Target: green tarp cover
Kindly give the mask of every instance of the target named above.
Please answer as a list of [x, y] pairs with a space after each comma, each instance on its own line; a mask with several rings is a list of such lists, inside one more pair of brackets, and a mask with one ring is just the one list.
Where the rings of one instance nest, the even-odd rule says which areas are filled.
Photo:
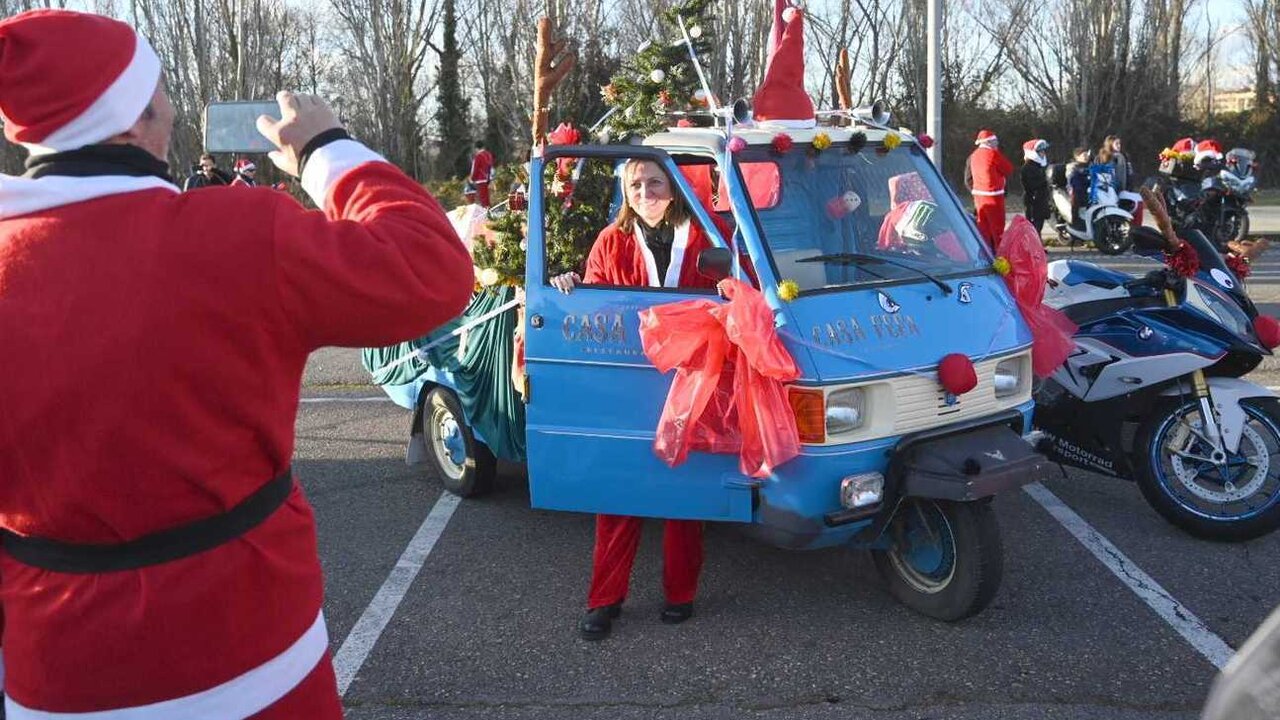
[[386, 368], [393, 362], [438, 338], [445, 337], [457, 328], [494, 310], [513, 299], [516, 291], [515, 287], [504, 286], [478, 291], [462, 315], [421, 338], [387, 347], [363, 349], [362, 356], [364, 365], [377, 385], [401, 385], [413, 382], [431, 366], [451, 372], [456, 383], [455, 389], [470, 426], [484, 439], [495, 456], [512, 461], [523, 461], [525, 456], [525, 406], [513, 386], [511, 371], [517, 315], [515, 307], [468, 329], [462, 355], [457, 354], [463, 338], [455, 335], [429, 350], [427, 363], [417, 358], [392, 368]]

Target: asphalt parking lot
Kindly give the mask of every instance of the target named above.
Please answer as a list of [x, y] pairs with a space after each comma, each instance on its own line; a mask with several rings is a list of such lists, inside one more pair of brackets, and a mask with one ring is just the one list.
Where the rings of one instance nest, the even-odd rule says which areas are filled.
[[[530, 509], [527, 485], [519, 467], [506, 467], [494, 494], [459, 502], [422, 468], [403, 461], [410, 416], [367, 385], [354, 350], [325, 350], [313, 356], [297, 426], [297, 469], [317, 513], [332, 647], [349, 717], [356, 720], [432, 718], [879, 718], [891, 720], [1094, 718], [1107, 720], [1197, 718], [1218, 666], [1280, 602], [1280, 534], [1233, 546], [1195, 540], [1166, 523], [1149, 508], [1134, 485], [1079, 471], [1053, 472], [1030, 489], [995, 499], [1004, 542], [1004, 581], [991, 607], [975, 618], [952, 626], [915, 615], [890, 598], [866, 553], [843, 550], [788, 553], [748, 539], [733, 525], [710, 525], [706, 535], [706, 562], [695, 617], [679, 627], [660, 624], [660, 526], [647, 524], [627, 606], [611, 637], [601, 644], [579, 641], [575, 629], [584, 605], [592, 542], [592, 517]], [[1280, 250], [1256, 264], [1250, 290], [1265, 312], [1280, 315]], [[1280, 364], [1266, 363], [1251, 379], [1280, 387]], [[1137, 271], [1137, 261], [1122, 259], [1105, 263]]]

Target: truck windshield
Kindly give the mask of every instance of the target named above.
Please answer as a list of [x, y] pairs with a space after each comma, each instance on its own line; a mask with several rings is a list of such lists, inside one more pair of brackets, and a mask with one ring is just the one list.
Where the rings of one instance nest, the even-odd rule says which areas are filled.
[[749, 148], [735, 155], [735, 161], [760, 224], [763, 237], [780, 280], [795, 280], [801, 291], [869, 284], [922, 282], [985, 271], [992, 263], [990, 254], [947, 187], [918, 147], [908, 143], [887, 153], [870, 144], [854, 154], [835, 146], [818, 153], [799, 143], [789, 152], [780, 155], [763, 148]]

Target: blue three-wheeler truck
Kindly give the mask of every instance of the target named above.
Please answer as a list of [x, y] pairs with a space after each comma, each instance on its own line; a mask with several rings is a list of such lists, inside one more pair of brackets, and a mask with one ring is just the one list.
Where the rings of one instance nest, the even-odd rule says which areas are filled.
[[[1001, 535], [990, 498], [1034, 480], [1045, 461], [1026, 442], [1032, 408], [1031, 337], [975, 225], [914, 137], [846, 114], [835, 125], [786, 131], [794, 144], [779, 152], [775, 128], [679, 127], [648, 137], [642, 145], [552, 146], [531, 162], [524, 323], [528, 385], [524, 439], [532, 504], [536, 508], [735, 523], [774, 546], [800, 550], [842, 546], [868, 549], [893, 596], [927, 616], [952, 621], [980, 612], [995, 595], [1002, 575]], [[800, 454], [761, 480], [741, 474], [737, 456], [694, 452], [674, 469], [656, 457], [652, 443], [672, 378], [657, 371], [641, 349], [639, 310], [692, 298], [716, 298], [715, 291], [580, 285], [568, 295], [551, 288], [546, 251], [545, 203], [556, 202], [545, 167], [564, 157], [616, 166], [639, 157], [664, 166], [716, 247], [701, 265], [756, 282], [775, 314], [777, 331], [802, 373], [787, 390], [802, 442]], [[418, 451], [454, 491], [467, 496], [485, 488], [496, 466], [474, 419], [463, 416], [450, 369], [431, 367], [413, 381], [384, 388], [401, 405], [416, 410], [414, 430]], [[960, 396], [945, 391], [936, 375], [939, 360], [952, 352], [968, 357], [977, 373], [977, 386]], [[735, 227], [734, 239], [720, 236], [709, 214], [718, 212]], [[687, 179], [698, 173], [712, 179], [710, 198]], [[731, 241], [749, 259], [754, 279], [726, 248]]]

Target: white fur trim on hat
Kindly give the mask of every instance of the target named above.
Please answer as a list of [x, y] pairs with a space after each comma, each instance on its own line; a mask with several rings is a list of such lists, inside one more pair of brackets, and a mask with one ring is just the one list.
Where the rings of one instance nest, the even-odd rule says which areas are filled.
[[137, 35], [134, 56], [120, 76], [81, 114], [49, 135], [40, 143], [22, 143], [32, 156], [70, 150], [101, 142], [126, 131], [135, 125], [151, 100], [161, 76], [161, 66], [158, 56], [142, 35]]

